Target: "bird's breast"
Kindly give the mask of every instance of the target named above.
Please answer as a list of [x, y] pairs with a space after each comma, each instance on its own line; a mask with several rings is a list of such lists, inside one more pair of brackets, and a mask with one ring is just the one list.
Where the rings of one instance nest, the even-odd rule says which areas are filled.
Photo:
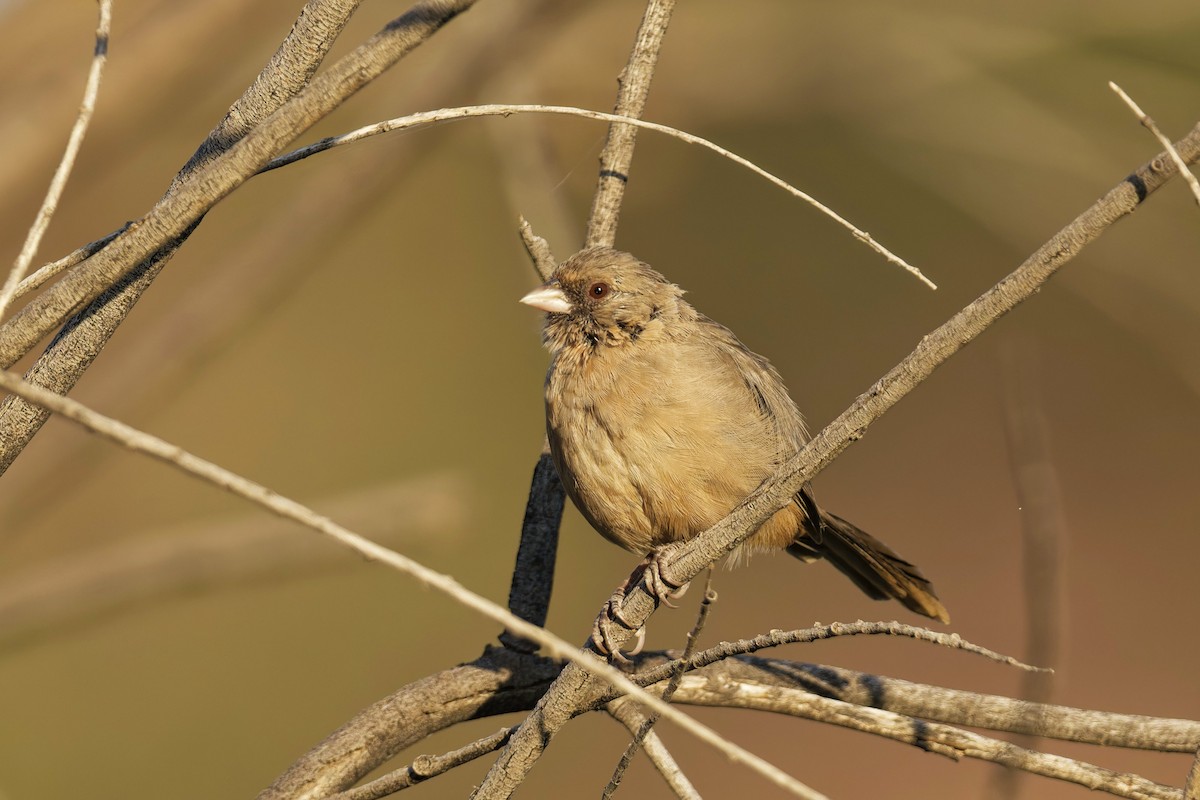
[[739, 377], [697, 368], [696, 359], [674, 347], [655, 347], [624, 354], [620, 348], [603, 349], [575, 363], [557, 359], [548, 374], [546, 390], [547, 425], [552, 454], [567, 491], [586, 518], [604, 536], [631, 551], [645, 553], [663, 544], [688, 539], [716, 523], [773, 471], [782, 458], [783, 443]]

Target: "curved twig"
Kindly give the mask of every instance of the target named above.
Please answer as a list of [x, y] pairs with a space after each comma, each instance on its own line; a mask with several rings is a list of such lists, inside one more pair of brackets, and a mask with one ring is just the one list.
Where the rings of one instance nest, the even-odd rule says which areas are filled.
[[279, 168], [330, 149], [384, 133], [417, 128], [432, 124], [477, 117], [498, 116], [526, 113], [574, 116], [651, 130], [709, 150], [745, 168], [812, 206], [844, 227], [857, 239], [876, 251], [888, 261], [901, 267], [934, 290], [937, 286], [917, 268], [883, 246], [870, 235], [821, 202], [749, 160], [709, 140], [672, 127], [631, 117], [574, 107], [532, 104], [485, 104], [438, 109], [383, 121], [335, 136], [328, 137], [275, 158], [263, 167], [263, 172]]

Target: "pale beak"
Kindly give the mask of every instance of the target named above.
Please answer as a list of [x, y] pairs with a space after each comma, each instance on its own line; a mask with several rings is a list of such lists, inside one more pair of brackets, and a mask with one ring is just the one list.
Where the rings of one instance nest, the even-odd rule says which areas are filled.
[[572, 305], [559, 285], [554, 281], [537, 288], [521, 298], [519, 302], [550, 313], [566, 314], [572, 310]]

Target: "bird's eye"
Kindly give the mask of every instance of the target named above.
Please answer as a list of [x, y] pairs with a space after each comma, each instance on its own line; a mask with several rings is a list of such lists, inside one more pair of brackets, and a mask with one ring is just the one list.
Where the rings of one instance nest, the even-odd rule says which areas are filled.
[[588, 294], [593, 299], [600, 299], [605, 297], [609, 294], [611, 290], [609, 285], [603, 282], [596, 282], [589, 287]]

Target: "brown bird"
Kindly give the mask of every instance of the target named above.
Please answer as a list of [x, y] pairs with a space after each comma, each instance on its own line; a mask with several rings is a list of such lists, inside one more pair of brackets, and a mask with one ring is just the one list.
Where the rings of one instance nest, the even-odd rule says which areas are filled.
[[[651, 554], [665, 546], [693, 538], [722, 519], [803, 445], [807, 437], [802, 417], [776, 370], [766, 359], [748, 350], [730, 330], [699, 313], [683, 299], [684, 291], [632, 255], [605, 247], [581, 251], [557, 267], [550, 281], [520, 300], [547, 313], [542, 339], [552, 356], [545, 386], [547, 432], [554, 462], [569, 496], [592, 526], [609, 540], [637, 554]], [[878, 540], [842, 518], [819, 509], [806, 485], [790, 504], [771, 517], [740, 547], [743, 553], [784, 549], [801, 560], [827, 559], [873, 599], [895, 598], [913, 611], [948, 623], [949, 615], [920, 571]]]

